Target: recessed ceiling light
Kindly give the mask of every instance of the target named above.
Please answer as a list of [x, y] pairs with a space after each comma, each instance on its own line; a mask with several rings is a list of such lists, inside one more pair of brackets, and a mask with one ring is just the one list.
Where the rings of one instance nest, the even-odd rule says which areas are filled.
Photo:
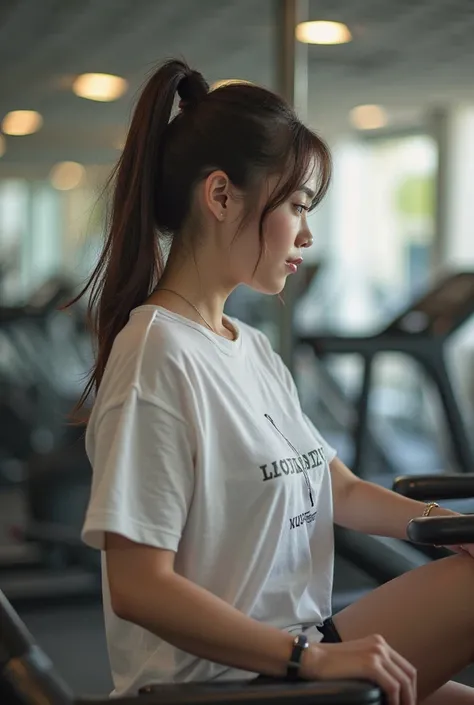
[[5, 154], [6, 150], [6, 141], [4, 137], [0, 133], [0, 158]]
[[58, 163], [51, 169], [50, 178], [52, 184], [54, 188], [64, 191], [76, 188], [80, 183], [85, 173], [85, 169], [81, 164], [74, 162], [67, 161]]
[[3, 120], [2, 129], [5, 134], [20, 136], [32, 134], [39, 130], [43, 123], [43, 119], [39, 112], [27, 110], [16, 110], [8, 113]]
[[126, 91], [128, 87], [128, 82], [123, 78], [115, 75], [96, 73], [87, 73], [79, 76], [75, 79], [72, 88], [74, 93], [80, 97], [101, 102], [107, 102], [115, 100], [121, 97]]
[[387, 113], [381, 106], [375, 105], [361, 105], [354, 108], [350, 111], [350, 120], [354, 127], [361, 130], [365, 130], [378, 129], [386, 126], [388, 121]]
[[347, 43], [353, 39], [350, 31], [346, 25], [342, 23], [330, 21], [311, 21], [298, 24], [296, 28], [296, 39], [302, 43], [328, 45], [333, 45]]

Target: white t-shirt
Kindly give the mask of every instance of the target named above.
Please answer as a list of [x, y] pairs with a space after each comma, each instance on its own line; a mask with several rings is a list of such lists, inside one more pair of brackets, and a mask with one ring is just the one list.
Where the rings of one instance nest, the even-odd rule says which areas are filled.
[[[146, 305], [136, 309], [115, 341], [87, 430], [87, 452], [93, 468], [92, 492], [83, 530], [83, 541], [99, 550], [104, 548], [104, 532], [115, 532], [139, 543], [176, 551], [175, 570], [256, 620], [293, 632], [306, 624], [320, 624], [330, 615], [333, 569], [333, 519], [331, 486], [328, 465], [335, 455], [302, 411], [293, 378], [263, 333], [235, 319], [230, 319], [239, 336], [233, 341], [220, 337], [204, 327], [161, 307]], [[106, 572], [103, 561], [103, 597], [108, 647], [116, 694], [133, 693], [148, 683], [250, 678], [256, 675], [200, 659], [176, 648], [141, 627], [118, 618], [112, 611]], [[322, 637], [314, 626], [308, 633], [316, 642]]]

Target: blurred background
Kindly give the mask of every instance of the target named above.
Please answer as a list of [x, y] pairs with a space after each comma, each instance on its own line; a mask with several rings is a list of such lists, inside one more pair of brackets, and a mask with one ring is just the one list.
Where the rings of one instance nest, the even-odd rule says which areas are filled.
[[[81, 303], [62, 313], [57, 307], [78, 292], [97, 257], [104, 233], [106, 203], [100, 196], [107, 177], [121, 152], [136, 95], [157, 63], [172, 56], [182, 56], [212, 83], [243, 78], [282, 92], [332, 148], [335, 178], [327, 198], [310, 217], [315, 242], [297, 276], [290, 280], [281, 302], [241, 287], [228, 300], [227, 312], [265, 331], [290, 367], [300, 388], [303, 407], [346, 462], [361, 475], [389, 487], [396, 475], [472, 471], [474, 416], [474, 274], [474, 238], [471, 209], [474, 198], [474, 4], [467, 0], [106, 0], [0, 0], [0, 585], [76, 692], [107, 692], [111, 687], [101, 614], [98, 558], [80, 545], [78, 535], [88, 495], [90, 470], [84, 456], [82, 430], [67, 425], [67, 415], [81, 392], [93, 356]], [[363, 545], [364, 564], [340, 538], [334, 604], [340, 607], [393, 575], [381, 566], [380, 545]], [[383, 543], [384, 558], [399, 572], [435, 557], [400, 542]], [[472, 505], [459, 503], [460, 511], [472, 511]]]

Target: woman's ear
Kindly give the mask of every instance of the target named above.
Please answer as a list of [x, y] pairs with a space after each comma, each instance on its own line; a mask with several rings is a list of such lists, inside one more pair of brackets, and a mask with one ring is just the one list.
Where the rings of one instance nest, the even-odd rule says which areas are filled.
[[207, 208], [214, 216], [218, 221], [223, 221], [228, 213], [231, 184], [227, 175], [222, 171], [214, 171], [206, 179], [204, 185], [204, 203]]

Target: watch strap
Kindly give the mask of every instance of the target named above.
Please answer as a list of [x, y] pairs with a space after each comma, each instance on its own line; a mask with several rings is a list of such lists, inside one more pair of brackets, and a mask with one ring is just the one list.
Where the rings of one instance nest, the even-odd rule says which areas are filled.
[[304, 651], [309, 646], [308, 637], [304, 634], [299, 634], [294, 638], [292, 651], [287, 668], [287, 678], [294, 681], [298, 679], [302, 655]]

